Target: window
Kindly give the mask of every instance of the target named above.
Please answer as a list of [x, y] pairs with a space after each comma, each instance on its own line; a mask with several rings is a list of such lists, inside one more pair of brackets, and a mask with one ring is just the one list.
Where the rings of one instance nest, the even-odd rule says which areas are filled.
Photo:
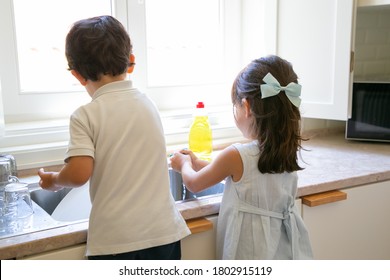
[[[223, 45], [223, 16], [221, 12], [221, 2], [218, 0], [202, 0], [194, 1], [172, 0], [149, 0], [145, 2], [146, 40], [147, 52], [148, 86], [174, 86], [208, 84], [222, 83], [223, 57], [221, 50]], [[204, 67], [209, 64], [212, 67]], [[169, 65], [169, 71], [166, 70]]]
[[[62, 92], [83, 91], [83, 89], [72, 76], [67, 74], [67, 62], [65, 56], [65, 37], [72, 23], [82, 18], [100, 14], [111, 14], [111, 2], [106, 0], [86, 0], [82, 1], [76, 0], [61, 1], [41, 0], [13, 0], [13, 6], [17, 49], [20, 92], [23, 94], [31, 92]], [[31, 11], [36, 11], [36, 6], [44, 8], [41, 13], [37, 12], [32, 13]], [[51, 11], [48, 13], [42, 13], [44, 11]]]
[[73, 22], [82, 18], [104, 14], [111, 14], [118, 18], [128, 30], [133, 43], [137, 67], [131, 77], [135, 85], [152, 98], [160, 109], [169, 145], [183, 145], [187, 140], [186, 129], [189, 125], [193, 107], [199, 101], [204, 101], [211, 114], [211, 120], [215, 128], [214, 139], [238, 136], [231, 113], [230, 89], [232, 81], [239, 70], [252, 59], [275, 51], [276, 13], [276, 4], [264, 0], [97, 0], [1, 0], [0, 7], [1, 45], [0, 50], [0, 153], [12, 153], [17, 157], [19, 169], [62, 163], [63, 153], [67, 144], [69, 115], [79, 106], [90, 101], [90, 97], [68, 71], [64, 53], [65, 36]]
[[169, 0], [165, 1], [153, 0], [145, 1], [130, 1], [128, 5], [128, 29], [133, 42], [136, 59], [136, 67], [132, 78], [138, 86], [150, 96], [157, 104], [161, 111], [168, 111], [182, 109], [190, 111], [200, 99], [209, 107], [230, 105], [230, 89], [233, 76], [241, 66], [240, 45], [240, 0]]
[[66, 117], [78, 106], [86, 102], [89, 98], [83, 94], [84, 90], [67, 70], [67, 65], [64, 53], [65, 43], [65, 37], [72, 23], [79, 19], [100, 14], [112, 14], [111, 1], [107, 0], [58, 1], [42, 0], [8, 0], [1, 3], [1, 15], [5, 36], [1, 46], [2, 60], [7, 67], [1, 67], [1, 71], [5, 121], [11, 123], [23, 121], [54, 119]]
[[167, 112], [179, 109], [189, 113], [198, 101], [203, 101], [210, 110], [226, 110], [227, 114], [231, 115], [231, 106], [230, 91], [233, 80], [242, 67], [255, 58], [276, 52], [276, 11], [277, 5], [276, 1], [257, 0], [146, 0], [144, 1], [128, 1], [128, 30], [134, 44], [134, 51], [137, 64], [132, 78], [140, 88], [144, 91], [155, 101], [162, 112]]

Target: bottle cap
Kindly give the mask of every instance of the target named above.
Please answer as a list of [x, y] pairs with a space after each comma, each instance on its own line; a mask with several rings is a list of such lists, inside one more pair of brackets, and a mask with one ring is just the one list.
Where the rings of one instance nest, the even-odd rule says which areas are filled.
[[204, 108], [204, 103], [202, 102], [198, 102], [196, 106], [196, 108]]

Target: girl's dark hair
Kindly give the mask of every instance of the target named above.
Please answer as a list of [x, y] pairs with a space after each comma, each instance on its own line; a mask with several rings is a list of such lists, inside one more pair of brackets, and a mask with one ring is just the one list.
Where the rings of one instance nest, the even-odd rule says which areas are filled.
[[273, 55], [254, 60], [245, 68], [240, 72], [234, 82], [232, 90], [232, 100], [233, 104], [242, 104], [243, 97], [249, 102], [252, 113], [254, 117], [253, 127], [253, 131], [257, 137], [260, 150], [260, 155], [258, 163], [258, 168], [261, 173], [278, 173], [298, 171], [303, 169], [298, 165], [297, 151], [301, 149], [300, 121], [301, 117], [298, 108], [292, 104], [282, 90], [278, 95], [262, 99], [261, 94], [260, 85], [265, 83], [263, 80], [266, 74], [271, 73], [279, 82], [281, 86], [285, 86], [292, 82], [298, 83], [297, 76], [289, 62], [277, 56]]
[[113, 76], [119, 75], [125, 73], [131, 64], [129, 58], [132, 51], [132, 45], [128, 34], [121, 23], [116, 19], [110, 16], [100, 16], [78, 21], [73, 25], [66, 38], [66, 48], [65, 52], [68, 62], [69, 70], [76, 70], [87, 80], [95, 81], [99, 80], [100, 76], [109, 74]]

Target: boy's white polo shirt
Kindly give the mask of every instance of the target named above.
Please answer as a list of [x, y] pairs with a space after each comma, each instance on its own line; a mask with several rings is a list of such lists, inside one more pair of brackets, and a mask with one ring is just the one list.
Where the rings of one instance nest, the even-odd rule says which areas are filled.
[[77, 109], [71, 116], [70, 129], [71, 138], [66, 157], [79, 156], [90, 156], [94, 158], [94, 170], [90, 182], [90, 194], [92, 205], [89, 223], [87, 247], [87, 255], [97, 255], [123, 253], [175, 242], [191, 234], [183, 218], [176, 208], [169, 186], [169, 178], [166, 154], [165, 138], [159, 114], [153, 102], [144, 94], [132, 87], [131, 81], [126, 80], [105, 85], [96, 91], [91, 102]]

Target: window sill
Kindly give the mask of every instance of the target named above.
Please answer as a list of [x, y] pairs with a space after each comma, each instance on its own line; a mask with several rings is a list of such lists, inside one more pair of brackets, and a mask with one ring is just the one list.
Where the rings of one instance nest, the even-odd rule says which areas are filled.
[[[16, 159], [18, 170], [34, 169], [42, 167], [61, 165], [63, 164], [63, 159], [68, 143], [69, 138], [68, 127], [69, 120], [66, 119], [35, 122], [29, 122], [13, 124], [7, 124], [5, 128], [4, 135], [0, 137], [0, 154], [12, 154]], [[177, 110], [161, 113], [161, 117], [165, 133], [167, 148], [167, 153], [187, 147], [189, 127], [192, 121], [192, 112]], [[236, 128], [230, 107], [219, 107], [210, 109], [209, 117], [213, 135], [213, 145], [215, 150], [219, 149], [233, 142], [242, 141], [242, 136], [239, 130]]]

